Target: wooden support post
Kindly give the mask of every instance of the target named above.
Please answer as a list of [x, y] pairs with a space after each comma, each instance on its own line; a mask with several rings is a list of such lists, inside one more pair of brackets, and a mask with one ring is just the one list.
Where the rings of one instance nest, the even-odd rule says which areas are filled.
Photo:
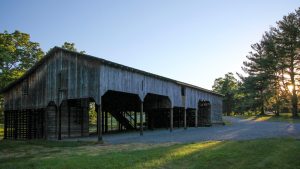
[[108, 131], [108, 113], [109, 112], [105, 111], [105, 133], [109, 132]]
[[4, 139], [7, 139], [7, 128], [8, 118], [7, 120], [8, 116], [7, 118], [7, 113], [8, 112], [4, 111]]
[[140, 134], [142, 137], [143, 133], [143, 102], [141, 102], [140, 113]]
[[17, 135], [18, 132], [18, 121], [17, 116], [18, 118], [17, 113], [20, 114], [19, 111], [15, 111], [13, 115], [14, 119], [14, 138], [16, 141], [18, 134]]
[[134, 128], [137, 129], [137, 113], [138, 112], [134, 111]]
[[31, 136], [32, 132], [32, 122], [33, 124], [32, 115], [32, 110], [26, 110], [26, 113], [25, 111], [27, 118], [26, 116], [27, 120], [26, 123], [27, 121], [27, 134], [26, 132], [27, 136], [27, 139], [31, 140], [29, 139], [33, 138], [31, 137], [32, 135]]
[[81, 136], [84, 136], [84, 112], [86, 107], [82, 107], [84, 105], [81, 104], [81, 109], [80, 107], [81, 113], [81, 120], [80, 118], [81, 124]]
[[58, 132], [58, 140], [61, 140], [61, 105], [59, 105], [58, 108], [58, 115], [59, 113], [58, 118], [59, 118], [58, 121], [59, 119]]
[[47, 107], [44, 111], [44, 139], [47, 139], [48, 137], [48, 115], [47, 111], [48, 113], [48, 109]]
[[187, 115], [186, 108], [184, 108], [184, 128], [186, 131], [187, 127]]
[[68, 117], [68, 136], [70, 139], [71, 135], [71, 116], [70, 107], [70, 103], [69, 102], [71, 101], [67, 101], [67, 105]]
[[105, 129], [105, 125], [104, 127], [105, 123], [104, 118], [104, 111], [103, 113], [101, 109], [101, 123], [102, 127], [101, 125], [102, 129], [102, 133], [104, 133]]
[[102, 109], [101, 105], [102, 107], [101, 103], [98, 107], [97, 105], [97, 122], [98, 130], [97, 128], [98, 134], [98, 141], [102, 141]]
[[173, 108], [171, 108], [170, 111], [170, 132], [174, 131], [173, 130]]
[[195, 127], [198, 127], [198, 109], [196, 109], [195, 112]]
[[111, 125], [110, 127], [112, 132], [113, 129], [113, 118], [110, 112], [110, 117]]

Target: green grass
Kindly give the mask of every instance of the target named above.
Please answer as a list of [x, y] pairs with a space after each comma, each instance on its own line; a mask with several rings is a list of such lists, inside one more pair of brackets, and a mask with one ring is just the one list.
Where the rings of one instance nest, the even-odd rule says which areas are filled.
[[32, 141], [27, 142], [23, 141], [0, 141], [0, 168], [94, 168], [139, 168], [143, 169], [152, 168], [206, 168], [212, 169], [241, 168], [247, 169], [258, 168], [270, 168], [274, 169], [289, 168], [293, 169], [300, 168], [300, 141], [292, 138], [282, 138], [280, 139], [265, 139], [246, 141], [215, 141], [186, 144], [164, 143], [166, 144], [133, 144], [111, 145], [104, 145], [96, 143], [78, 142]]
[[294, 119], [290, 113], [283, 113], [281, 114], [279, 115], [281, 116], [269, 115], [237, 115], [233, 116], [236, 117], [246, 119], [257, 121], [264, 121], [279, 122], [283, 122], [296, 123], [300, 123], [300, 118]]

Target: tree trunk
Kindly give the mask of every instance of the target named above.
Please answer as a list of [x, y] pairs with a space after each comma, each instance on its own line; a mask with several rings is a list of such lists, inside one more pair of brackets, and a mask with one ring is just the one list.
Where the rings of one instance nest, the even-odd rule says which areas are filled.
[[280, 99], [279, 99], [277, 91], [278, 91], [278, 87], [277, 89], [278, 85], [277, 80], [276, 81], [275, 96], [276, 100], [275, 107], [275, 116], [278, 117], [279, 117], [280, 109]]
[[292, 117], [294, 118], [298, 117], [298, 108], [297, 103], [298, 105], [298, 99], [296, 91], [295, 76], [293, 63], [294, 61], [293, 57], [291, 60], [291, 73], [290, 73], [292, 88], [293, 86], [292, 93]]
[[264, 104], [263, 92], [261, 89], [260, 93], [261, 97], [261, 106], [260, 115], [265, 115]]
[[261, 106], [260, 115], [265, 115], [264, 104]]
[[297, 103], [298, 105], [298, 99], [295, 91], [294, 90], [293, 88], [292, 102], [292, 116], [293, 118], [297, 118], [298, 116], [298, 108]]

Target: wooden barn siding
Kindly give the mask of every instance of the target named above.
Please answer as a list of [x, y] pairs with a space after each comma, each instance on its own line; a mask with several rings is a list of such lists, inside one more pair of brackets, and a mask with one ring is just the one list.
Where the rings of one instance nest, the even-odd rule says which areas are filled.
[[215, 95], [210, 94], [206, 92], [198, 90], [191, 88], [186, 88], [186, 108], [195, 108], [198, 106], [198, 102], [202, 100], [209, 101], [211, 105], [211, 119], [213, 123], [223, 122], [222, 121], [222, 97]]
[[181, 87], [174, 83], [144, 75], [127, 70], [120, 71], [120, 69], [116, 68], [106, 65], [101, 65], [100, 85], [101, 93], [102, 95], [109, 90], [119, 91], [124, 92], [136, 94], [143, 100], [147, 93], [149, 93], [161, 95], [168, 96], [173, 106], [182, 106], [181, 99]]
[[[59, 51], [54, 53], [52, 57], [29, 76], [29, 96], [22, 96], [22, 86], [25, 81], [16, 85], [14, 88], [5, 93], [5, 110], [15, 110], [23, 108], [41, 108], [46, 107], [50, 101], [54, 101], [56, 104], [61, 102], [66, 99], [87, 98], [93, 98], [98, 105], [100, 101], [100, 96], [104, 95], [109, 90], [119, 91], [136, 94], [143, 100], [147, 93], [151, 93], [161, 95], [168, 96], [173, 106], [178, 107], [184, 107], [184, 97], [181, 97], [181, 85], [174, 82], [155, 77], [149, 76], [126, 69], [122, 69], [109, 65], [104, 65], [97, 61], [85, 57], [80, 55], [75, 55], [67, 52]], [[222, 103], [222, 98], [216, 95], [189, 87], [185, 86], [186, 90], [185, 105], [186, 108], [197, 108], [198, 100], [209, 100], [212, 106], [212, 121], [218, 121], [221, 119]], [[62, 91], [58, 100], [58, 74], [62, 69], [66, 69], [65, 71], [67, 79], [67, 91]]]

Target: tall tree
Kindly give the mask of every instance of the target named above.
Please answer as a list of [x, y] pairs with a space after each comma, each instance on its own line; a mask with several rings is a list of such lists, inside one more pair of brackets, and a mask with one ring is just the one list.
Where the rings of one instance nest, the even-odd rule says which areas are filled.
[[290, 95], [291, 104], [293, 117], [297, 117], [298, 109], [298, 94], [300, 82], [300, 38], [300, 7], [298, 10], [283, 17], [281, 21], [277, 22], [277, 27], [272, 27], [269, 31], [265, 33], [262, 39], [259, 43], [252, 45], [252, 50], [247, 57], [247, 61], [243, 63], [244, 65], [243, 69], [248, 75], [248, 77], [241, 77], [244, 83], [243, 86], [244, 91], [253, 98], [252, 102], [254, 107], [259, 105], [262, 115], [264, 112], [264, 108], [266, 108], [268, 104], [272, 106], [276, 113], [278, 115], [281, 108], [286, 99], [286, 95]]
[[[75, 43], [65, 42], [64, 43], [61, 47], [68, 50], [76, 52], [79, 52], [77, 50], [75, 46]], [[83, 51], [80, 51], [79, 53], [85, 54], [87, 52]]]
[[226, 73], [224, 78], [222, 77], [215, 79], [213, 87], [212, 86], [213, 90], [214, 91], [224, 95], [224, 100], [223, 98], [224, 107], [223, 105], [224, 110], [224, 114], [225, 112], [228, 116], [233, 111], [235, 111], [236, 101], [236, 97], [238, 86], [238, 82], [236, 78], [234, 76], [232, 72]]
[[300, 8], [294, 12], [296, 13], [291, 13], [288, 15], [283, 17], [282, 21], [277, 22], [278, 28], [276, 29], [277, 35], [277, 48], [278, 52], [282, 58], [283, 64], [282, 63], [283, 69], [283, 76], [286, 75], [289, 77], [287, 81], [289, 86], [291, 86], [291, 95], [292, 113], [293, 117], [298, 117], [298, 93], [300, 74], [299, 75], [300, 65]]
[[265, 114], [265, 105], [270, 93], [269, 87], [271, 83], [271, 80], [272, 74], [268, 69], [269, 59], [264, 51], [265, 47], [264, 43], [262, 41], [259, 43], [257, 43], [251, 46], [252, 50], [247, 57], [247, 59], [250, 61], [246, 61], [242, 64], [245, 66], [241, 68], [250, 76], [246, 77], [241, 77], [242, 80], [244, 84], [244, 91], [254, 99], [252, 106], [252, 107], [256, 108], [254, 107], [260, 108], [260, 113], [261, 115]]

